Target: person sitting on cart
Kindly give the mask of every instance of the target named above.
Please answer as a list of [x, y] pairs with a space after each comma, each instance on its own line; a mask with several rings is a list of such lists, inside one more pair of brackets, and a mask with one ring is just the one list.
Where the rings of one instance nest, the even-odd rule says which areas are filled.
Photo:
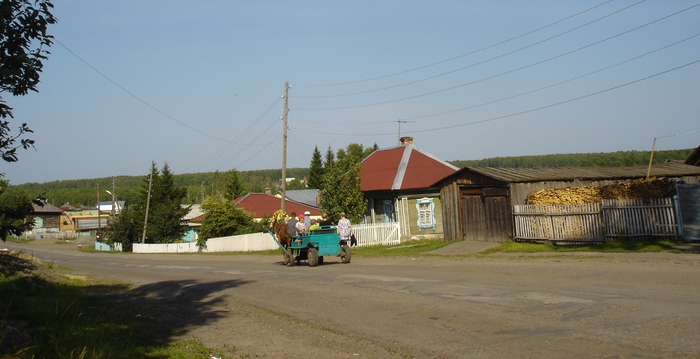
[[307, 229], [304, 223], [304, 215], [299, 215], [298, 218], [299, 219], [296, 223], [295, 226], [297, 234], [297, 240], [301, 240], [302, 235], [308, 234], [307, 233]]
[[311, 219], [310, 223], [310, 227], [308, 228], [308, 232], [311, 233], [311, 231], [320, 229], [320, 227], [316, 220], [315, 219]]
[[292, 212], [290, 218], [287, 222], [287, 231], [289, 236], [293, 239], [298, 239], [298, 233], [296, 227], [298, 222], [297, 220], [297, 216], [295, 212]]

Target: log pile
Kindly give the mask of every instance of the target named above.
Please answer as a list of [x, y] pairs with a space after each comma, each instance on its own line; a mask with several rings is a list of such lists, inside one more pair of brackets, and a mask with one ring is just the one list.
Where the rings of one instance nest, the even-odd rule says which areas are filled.
[[559, 189], [540, 190], [531, 192], [528, 196], [528, 204], [538, 205], [547, 204], [574, 204], [597, 203], [604, 199], [639, 199], [648, 200], [654, 198], [668, 198], [675, 195], [675, 182], [665, 179], [652, 178], [647, 181], [643, 179], [618, 183], [599, 187], [590, 186], [570, 187]]

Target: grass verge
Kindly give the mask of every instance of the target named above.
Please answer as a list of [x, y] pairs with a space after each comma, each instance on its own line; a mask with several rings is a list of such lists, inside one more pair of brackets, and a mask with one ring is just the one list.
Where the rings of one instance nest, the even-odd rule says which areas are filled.
[[182, 329], [166, 329], [151, 317], [140, 315], [144, 308], [138, 306], [147, 298], [136, 296], [127, 285], [118, 283], [105, 283], [92, 278], [67, 274], [64, 268], [40, 263], [18, 252], [0, 254], [0, 354], [0, 358], [172, 358], [201, 358], [220, 357], [224, 355], [212, 353], [197, 339], [177, 340]]

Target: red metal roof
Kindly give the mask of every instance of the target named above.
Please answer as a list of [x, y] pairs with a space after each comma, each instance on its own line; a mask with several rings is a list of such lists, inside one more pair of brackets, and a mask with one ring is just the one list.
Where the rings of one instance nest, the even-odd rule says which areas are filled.
[[[260, 218], [264, 216], [272, 216], [281, 206], [281, 198], [267, 194], [257, 193], [250, 193], [234, 200], [234, 203], [241, 208], [252, 214], [254, 218]], [[305, 211], [309, 211], [311, 216], [321, 216], [321, 210], [315, 207], [310, 206], [287, 199], [285, 202], [285, 211], [288, 213], [295, 212], [302, 215]]]
[[456, 172], [458, 168], [419, 149], [412, 144], [375, 151], [362, 162], [363, 172], [361, 180], [361, 188], [363, 192], [389, 190], [404, 190], [428, 188], [441, 179]]

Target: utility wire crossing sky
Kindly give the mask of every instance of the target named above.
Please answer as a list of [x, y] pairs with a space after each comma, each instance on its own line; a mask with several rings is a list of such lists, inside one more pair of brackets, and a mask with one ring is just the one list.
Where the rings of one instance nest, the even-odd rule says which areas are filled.
[[37, 149], [20, 152], [20, 162], [4, 165], [2, 171], [12, 184], [147, 174], [152, 161], [169, 164], [174, 173], [267, 169], [282, 167], [283, 97], [285, 81], [289, 83], [287, 167], [308, 167], [315, 146], [324, 154], [330, 147], [334, 152], [352, 143], [385, 148], [396, 146], [400, 136], [413, 136], [415, 145], [445, 161], [507, 156], [649, 150], [656, 138], [656, 150], [696, 148], [700, 141], [700, 1], [623, 0], [564, 2], [551, 0], [519, 1], [383, 1], [323, 2], [124, 1], [116, 3], [77, 0], [53, 4], [59, 23], [50, 30], [56, 38], [36, 93], [6, 100], [15, 112], [14, 126], [28, 122]]

